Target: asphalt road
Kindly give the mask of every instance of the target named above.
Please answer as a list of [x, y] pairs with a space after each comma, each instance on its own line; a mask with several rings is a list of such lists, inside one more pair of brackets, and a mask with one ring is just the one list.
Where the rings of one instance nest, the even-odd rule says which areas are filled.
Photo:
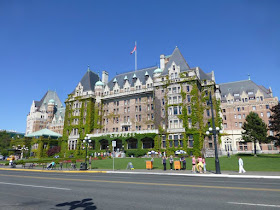
[[242, 179], [220, 178], [193, 177], [153, 175], [119, 174], [69, 174], [14, 171], [0, 171], [0, 209], [26, 209], [30, 210], [35, 209], [115, 209], [223, 209], [271, 209], [280, 208], [280, 180], [260, 179]]

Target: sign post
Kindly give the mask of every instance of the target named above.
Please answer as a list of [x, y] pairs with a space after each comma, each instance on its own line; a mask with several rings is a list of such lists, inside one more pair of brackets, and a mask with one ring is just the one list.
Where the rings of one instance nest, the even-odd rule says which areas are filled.
[[114, 159], [115, 153], [114, 149], [116, 146], [116, 141], [112, 141], [113, 154], [112, 152], [113, 156], [113, 172], [114, 170]]

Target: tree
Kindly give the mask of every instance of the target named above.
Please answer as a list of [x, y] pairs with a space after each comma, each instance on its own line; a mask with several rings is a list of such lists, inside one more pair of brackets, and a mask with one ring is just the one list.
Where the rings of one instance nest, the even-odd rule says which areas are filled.
[[61, 149], [59, 146], [55, 146], [51, 148], [47, 151], [48, 158], [49, 157], [59, 153]]
[[276, 139], [276, 146], [279, 145], [280, 145], [280, 103], [277, 105], [273, 106], [270, 110], [272, 111], [272, 115], [270, 117], [270, 124], [269, 128], [270, 130], [275, 132], [276, 134], [275, 136], [271, 136], [269, 137], [270, 139], [275, 141]]
[[267, 126], [258, 115], [258, 114], [254, 112], [250, 112], [247, 116], [244, 123], [242, 127], [243, 130], [244, 128], [244, 132], [242, 132], [242, 137], [245, 142], [253, 142], [254, 144], [254, 154], [256, 157], [256, 146], [257, 140], [259, 143], [263, 142], [267, 142]]
[[5, 155], [3, 156], [7, 156], [8, 154], [8, 149], [10, 146], [11, 138], [9, 134], [5, 131], [0, 131], [0, 154]]

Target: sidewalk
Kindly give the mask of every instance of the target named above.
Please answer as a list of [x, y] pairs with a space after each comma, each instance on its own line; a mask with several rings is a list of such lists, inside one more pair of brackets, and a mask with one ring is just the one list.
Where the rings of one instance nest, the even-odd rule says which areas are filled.
[[165, 171], [157, 169], [151, 170], [142, 169], [130, 170], [121, 170], [103, 169], [99, 169], [85, 170], [85, 171], [77, 169], [78, 170], [72, 170], [63, 168], [62, 170], [57, 169], [53, 170], [50, 170], [42, 169], [42, 167], [35, 167], [32, 169], [24, 169], [21, 165], [17, 165], [16, 169], [9, 166], [0, 166], [0, 171], [2, 170], [17, 171], [44, 172], [63, 173], [109, 173], [128, 174], [132, 174], [155, 175], [170, 175], [181, 176], [204, 177], [208, 177], [241, 178], [257, 178], [276, 179], [280, 179], [280, 172], [276, 172], [254, 171], [249, 171], [243, 174], [239, 174], [238, 171], [222, 171], [221, 174], [217, 174], [216, 175], [214, 171], [208, 171], [205, 174], [193, 173], [189, 170], [167, 170]]

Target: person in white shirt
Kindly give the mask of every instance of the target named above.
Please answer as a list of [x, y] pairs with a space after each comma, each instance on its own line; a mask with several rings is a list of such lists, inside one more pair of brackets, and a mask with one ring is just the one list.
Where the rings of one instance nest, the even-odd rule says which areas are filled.
[[239, 156], [238, 164], [239, 162], [239, 173], [245, 173], [246, 172], [243, 167], [243, 161]]

